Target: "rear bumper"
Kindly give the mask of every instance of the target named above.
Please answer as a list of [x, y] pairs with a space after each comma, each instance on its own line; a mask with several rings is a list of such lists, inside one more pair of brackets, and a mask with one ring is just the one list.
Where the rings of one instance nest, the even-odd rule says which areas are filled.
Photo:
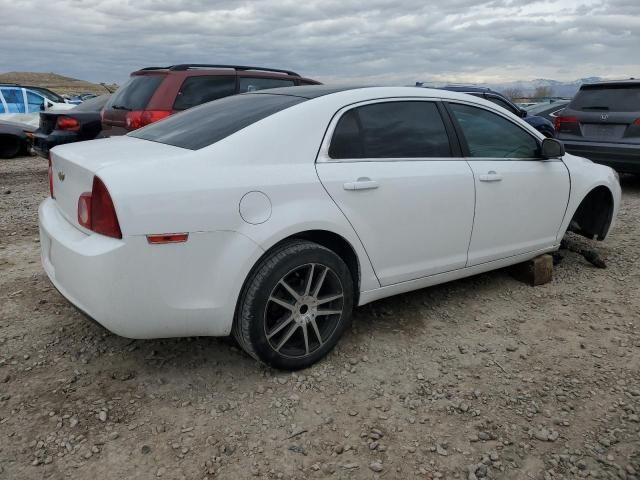
[[107, 125], [103, 124], [103, 128], [99, 134], [98, 134], [97, 138], [107, 138], [115, 136], [121, 136], [130, 133], [130, 131], [122, 127], [116, 126]]
[[566, 140], [562, 140], [568, 153], [587, 158], [595, 162], [609, 166], [619, 172], [640, 174], [640, 145], [635, 145], [615, 143], [581, 142]]
[[59, 211], [55, 201], [48, 197], [39, 207], [39, 220], [42, 265], [50, 280], [65, 298], [90, 317], [112, 332], [128, 338], [158, 338], [188, 336], [227, 336], [231, 329], [237, 299], [250, 264], [260, 257], [262, 250], [245, 236], [234, 232], [205, 232], [191, 234], [187, 242], [179, 244], [149, 245], [144, 236], [127, 237], [121, 240], [97, 234], [88, 235], [71, 225]]
[[34, 132], [32, 140], [32, 147], [36, 154], [44, 158], [48, 158], [50, 149], [54, 148], [55, 146], [74, 142], [78, 141], [78, 137], [76, 133], [72, 132], [66, 132], [45, 134], [38, 132]]

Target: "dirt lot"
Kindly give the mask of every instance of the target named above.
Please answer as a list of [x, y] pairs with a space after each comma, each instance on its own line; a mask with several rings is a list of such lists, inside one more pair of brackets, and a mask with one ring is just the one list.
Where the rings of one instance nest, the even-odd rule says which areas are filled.
[[[269, 478], [288, 479], [451, 478], [470, 479], [640, 478], [640, 183], [640, 178], [623, 178], [624, 198], [615, 233], [605, 242], [594, 246], [606, 261], [608, 269], [596, 269], [577, 253], [565, 251], [551, 284], [532, 288], [499, 271], [381, 301], [357, 310], [353, 327], [328, 358], [307, 371], [291, 374], [268, 370], [243, 354], [227, 339], [190, 338], [138, 342], [114, 336], [76, 312], [50, 285], [39, 264], [37, 206], [47, 193], [46, 162], [33, 157], [0, 162], [0, 479], [142, 479]], [[571, 238], [578, 245], [589, 246], [589, 241]]]

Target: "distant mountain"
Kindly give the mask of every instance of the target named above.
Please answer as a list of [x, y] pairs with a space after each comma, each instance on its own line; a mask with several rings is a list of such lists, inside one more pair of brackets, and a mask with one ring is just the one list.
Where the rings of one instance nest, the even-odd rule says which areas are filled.
[[499, 91], [510, 90], [521, 90], [524, 96], [531, 95], [537, 87], [547, 87], [551, 89], [551, 96], [568, 97], [572, 97], [583, 83], [592, 83], [604, 80], [602, 77], [588, 77], [570, 81], [561, 81], [550, 79], [537, 79], [526, 81], [516, 81], [500, 83], [488, 83], [483, 85]]
[[[0, 74], [0, 83], [12, 83], [36, 86], [48, 88], [59, 94], [72, 94], [85, 93], [104, 94], [108, 92], [105, 86], [53, 73], [35, 72], [9, 72]], [[108, 87], [113, 87], [109, 84]]]

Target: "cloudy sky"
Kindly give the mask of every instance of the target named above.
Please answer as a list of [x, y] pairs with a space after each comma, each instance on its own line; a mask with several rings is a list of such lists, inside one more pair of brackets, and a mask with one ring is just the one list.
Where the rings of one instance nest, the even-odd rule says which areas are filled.
[[145, 66], [190, 62], [231, 63], [288, 68], [324, 82], [411, 83], [417, 80], [493, 82], [519, 79], [548, 78], [568, 80], [591, 76], [615, 77], [640, 76], [640, 0], [336, 0], [0, 0], [0, 71], [49, 71], [93, 81], [120, 82], [133, 70]]

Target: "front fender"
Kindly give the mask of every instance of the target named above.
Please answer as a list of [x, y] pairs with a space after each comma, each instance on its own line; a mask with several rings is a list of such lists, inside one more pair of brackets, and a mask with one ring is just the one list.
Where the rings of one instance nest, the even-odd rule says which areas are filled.
[[563, 160], [569, 171], [570, 176], [571, 188], [569, 201], [563, 222], [557, 234], [557, 241], [561, 240], [567, 230], [572, 219], [581, 203], [588, 194], [595, 189], [602, 186], [607, 188], [610, 192], [613, 200], [613, 209], [611, 221], [607, 234], [613, 230], [618, 212], [620, 207], [621, 193], [621, 189], [617, 173], [609, 167], [594, 163], [587, 159], [569, 154], [565, 154]]

